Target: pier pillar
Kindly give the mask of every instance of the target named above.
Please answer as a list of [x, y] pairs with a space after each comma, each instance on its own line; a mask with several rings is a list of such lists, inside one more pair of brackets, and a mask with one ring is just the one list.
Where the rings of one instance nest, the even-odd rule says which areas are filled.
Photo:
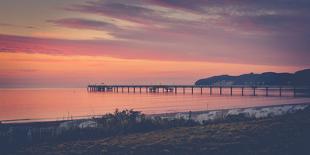
[[220, 95], [222, 95], [222, 87], [220, 87]]
[[281, 98], [282, 94], [282, 87], [280, 87], [279, 90], [279, 95]]
[[175, 94], [177, 94], [177, 87], [175, 87]]
[[232, 97], [233, 93], [233, 89], [234, 88], [230, 87], [230, 94]]
[[148, 93], [148, 89], [150, 88], [146, 87], [146, 93]]
[[123, 87], [122, 86], [121, 88], [122, 94], [124, 91]]
[[194, 89], [194, 87], [190, 88], [193, 90], [191, 91], [193, 95]]
[[200, 91], [202, 95], [203, 92], [203, 88], [201, 86], [201, 90]]
[[129, 87], [127, 87], [128, 91], [129, 94]]
[[243, 97], [244, 95], [244, 87], [241, 88], [242, 94]]
[[135, 87], [133, 87], [133, 91], [135, 94]]
[[256, 87], [253, 87], [253, 96], [256, 96]]
[[118, 94], [118, 87], [116, 87], [116, 90]]
[[183, 94], [185, 94], [185, 87], [183, 87]]
[[210, 87], [210, 95], [212, 95], [212, 87]]
[[139, 87], [139, 91], [141, 94], [141, 87]]

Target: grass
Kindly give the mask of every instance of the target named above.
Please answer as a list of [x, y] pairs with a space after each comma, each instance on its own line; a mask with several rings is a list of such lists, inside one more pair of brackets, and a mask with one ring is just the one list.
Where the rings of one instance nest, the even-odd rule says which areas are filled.
[[274, 154], [288, 155], [292, 154], [310, 154], [310, 108], [308, 108], [295, 114], [256, 120], [246, 120], [227, 122], [221, 122], [203, 125], [190, 126], [169, 128], [161, 129], [154, 131], [139, 133], [128, 133], [102, 138], [83, 140], [77, 140], [62, 142], [44, 142], [29, 146], [15, 152], [15, 154], [116, 154], [146, 154], [150, 155], [167, 154], [176, 154], [180, 155], [191, 154], [245, 154], [249, 155]]

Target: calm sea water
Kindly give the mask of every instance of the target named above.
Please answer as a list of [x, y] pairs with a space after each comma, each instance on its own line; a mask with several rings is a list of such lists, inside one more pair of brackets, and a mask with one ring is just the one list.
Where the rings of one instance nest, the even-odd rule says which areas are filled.
[[[116, 108], [121, 109], [133, 109], [141, 111], [148, 114], [157, 113], [164, 113], [186, 111], [194, 111], [218, 109], [247, 107], [258, 106], [283, 104], [310, 103], [310, 98], [278, 97], [263, 97], [264, 92], [257, 92], [262, 96], [244, 96], [234, 95], [240, 93], [235, 91], [233, 96], [227, 95], [222, 96], [216, 95], [210, 96], [206, 89], [201, 95], [199, 90], [195, 91], [192, 95], [189, 90], [187, 94], [180, 93], [176, 94], [172, 93], [133, 93], [94, 92], [90, 93], [85, 89], [79, 88], [69, 89], [0, 89], [0, 120], [29, 119], [50, 119], [54, 120], [67, 119], [73, 117], [89, 115], [99, 115], [114, 111]], [[248, 95], [252, 93], [249, 90]]]

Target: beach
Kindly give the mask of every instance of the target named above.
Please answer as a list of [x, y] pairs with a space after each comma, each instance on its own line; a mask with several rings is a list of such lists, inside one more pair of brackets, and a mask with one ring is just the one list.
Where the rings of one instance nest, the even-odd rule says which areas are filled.
[[[208, 111], [192, 112], [191, 117], [198, 123], [187, 125], [189, 124], [178, 125], [161, 128], [155, 128], [150, 130], [119, 133], [109, 136], [93, 137], [89, 138], [85, 137], [63, 140], [39, 141], [31, 144], [23, 145], [18, 149], [12, 152], [7, 153], [18, 154], [100, 154], [104, 153], [111, 154], [172, 154], [199, 154], [203, 153], [228, 154], [232, 151], [238, 151], [238, 154], [246, 154], [254, 151], [260, 153], [285, 153], [289, 154], [296, 151], [300, 153], [307, 152], [308, 139], [310, 135], [307, 131], [310, 129], [310, 114], [309, 103], [305, 104], [268, 106], [244, 108], [240, 109], [228, 109], [216, 111]], [[41, 128], [40, 131], [52, 127], [58, 128], [67, 121], [58, 121], [56, 122], [45, 122], [13, 124], [1, 124], [13, 128], [20, 128], [24, 127], [37, 128]], [[167, 120], [182, 119], [188, 119], [188, 113], [170, 113], [172, 114], [150, 115], [145, 116], [148, 119], [154, 119], [159, 116]], [[260, 115], [269, 108], [269, 113], [263, 117], [251, 117], [257, 115], [249, 114], [255, 110]], [[216, 115], [209, 115], [219, 111], [226, 114], [224, 118], [211, 119]], [[78, 128], [79, 123], [90, 121], [91, 120], [76, 120]], [[239, 111], [240, 113], [229, 116], [232, 111]], [[204, 115], [204, 121], [197, 120], [198, 117]], [[279, 147], [283, 149], [276, 149]]]

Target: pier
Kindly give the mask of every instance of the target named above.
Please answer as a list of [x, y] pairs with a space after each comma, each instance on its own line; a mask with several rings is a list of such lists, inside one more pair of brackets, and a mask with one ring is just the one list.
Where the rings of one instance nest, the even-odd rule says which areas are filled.
[[234, 96], [232, 95], [249, 96], [295, 96], [293, 97], [300, 96], [308, 96], [310, 88], [308, 87], [281, 86], [267, 86], [259, 85], [261, 86], [238, 85], [225, 86], [217, 85], [113, 85], [97, 84], [92, 85], [88, 85], [87, 91], [92, 92], [104, 92], [127, 93], [176, 93], [174, 94], [180, 93], [187, 94], [185, 93], [196, 94], [223, 95], [227, 95]]

